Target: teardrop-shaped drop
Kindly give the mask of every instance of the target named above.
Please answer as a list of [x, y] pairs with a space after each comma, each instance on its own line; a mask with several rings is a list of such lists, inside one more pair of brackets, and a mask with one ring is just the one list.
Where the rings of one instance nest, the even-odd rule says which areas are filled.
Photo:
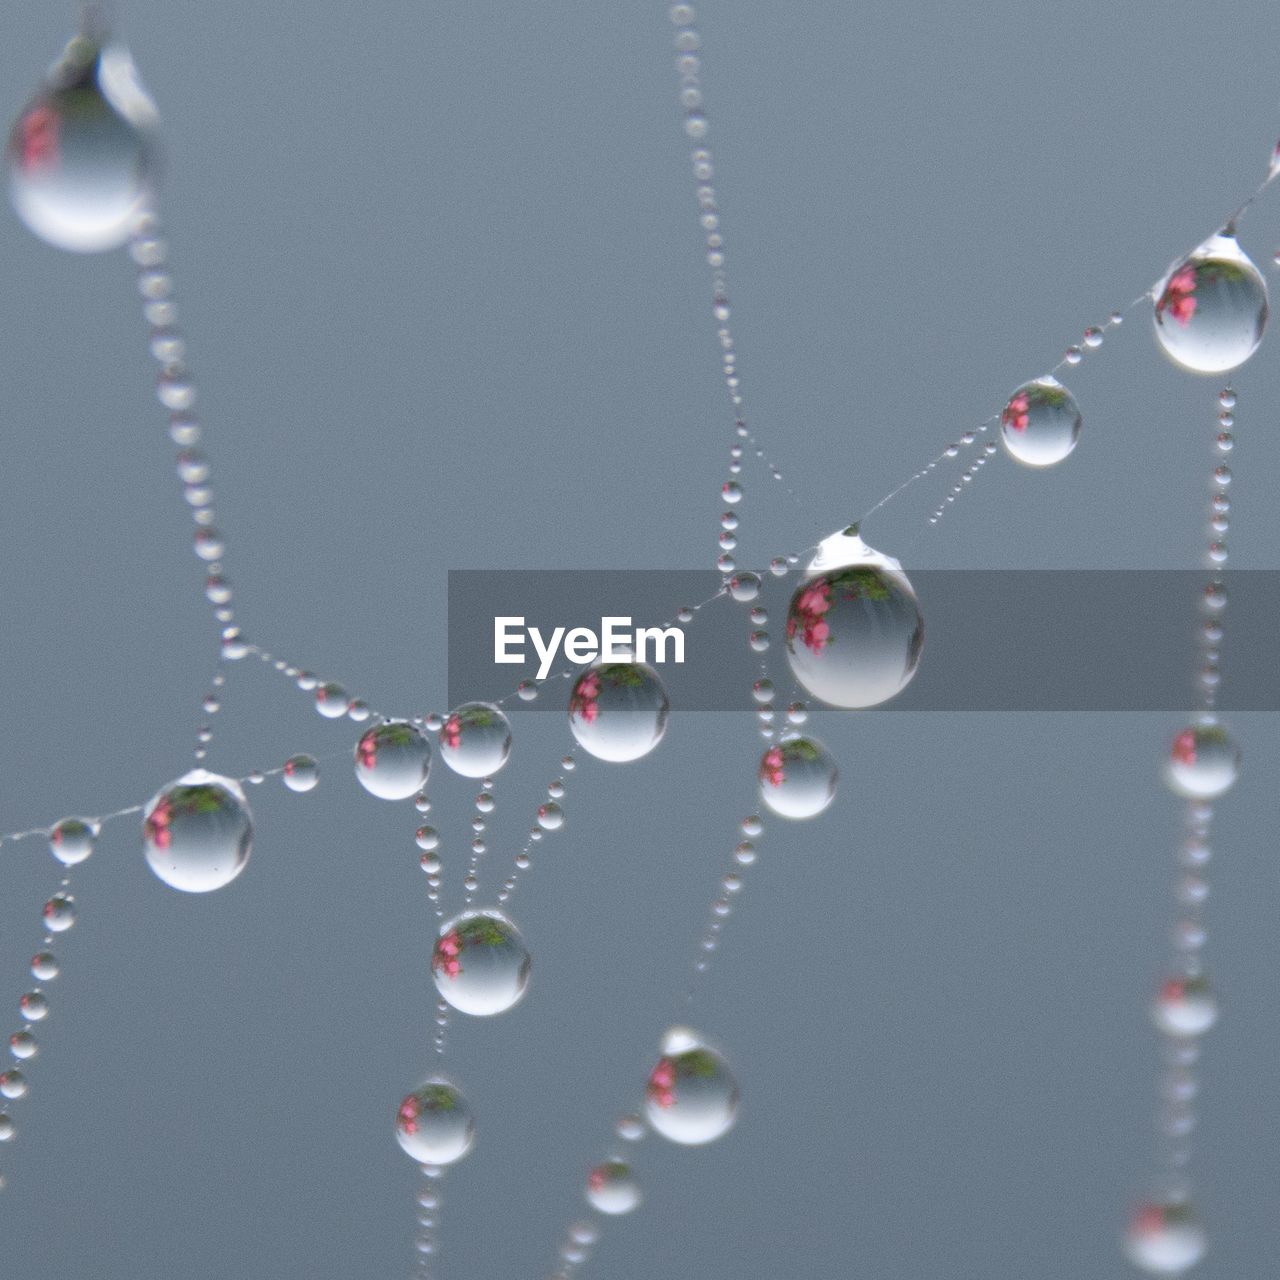
[[923, 645], [923, 622], [915, 593], [900, 564], [865, 544], [854, 525], [823, 540], [790, 601], [786, 624], [786, 652], [793, 674], [808, 694], [830, 705], [849, 709], [875, 706], [898, 694], [914, 676]]
[[125, 47], [84, 33], [72, 39], [51, 70], [44, 86], [22, 111], [11, 133], [7, 150], [11, 200], [18, 215], [31, 231], [55, 247], [78, 252], [98, 252], [115, 248], [126, 242], [135, 220], [152, 196], [157, 168], [156, 128], [159, 117], [154, 104], [139, 82], [131, 59]]
[[1156, 336], [1165, 353], [1180, 366], [1195, 372], [1215, 374], [1235, 369], [1247, 361], [1260, 344], [1268, 316], [1268, 297], [1265, 281], [1251, 260], [1246, 256], [1233, 235], [1217, 233], [1171, 270], [1155, 294], [1154, 319]]

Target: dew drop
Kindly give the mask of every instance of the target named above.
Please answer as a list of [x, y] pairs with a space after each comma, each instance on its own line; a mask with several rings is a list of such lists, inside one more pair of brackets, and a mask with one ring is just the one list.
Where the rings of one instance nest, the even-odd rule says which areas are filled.
[[49, 1004], [46, 996], [41, 991], [32, 991], [24, 994], [19, 1001], [20, 1012], [25, 1019], [30, 1022], [36, 1022], [44, 1020], [49, 1014]]
[[471, 1111], [459, 1090], [446, 1080], [435, 1078], [424, 1083], [405, 1097], [397, 1110], [396, 1137], [402, 1149], [419, 1164], [434, 1166], [450, 1165], [468, 1154], [474, 1142], [475, 1126]]
[[1169, 1036], [1180, 1037], [1196, 1037], [1208, 1031], [1216, 1022], [1218, 1010], [1216, 1000], [1208, 980], [1204, 976], [1171, 978], [1161, 986], [1152, 1005], [1152, 1017], [1158, 1029]]
[[1001, 439], [1010, 456], [1027, 466], [1048, 467], [1063, 461], [1075, 448], [1081, 431], [1082, 418], [1076, 402], [1069, 391], [1053, 377], [1044, 377], [1026, 383], [1016, 389], [1001, 414]]
[[300, 754], [288, 759], [283, 768], [283, 784], [290, 790], [297, 793], [309, 792], [317, 786], [319, 778], [318, 762], [310, 755]]
[[1215, 374], [1237, 368], [1251, 356], [1260, 343], [1269, 314], [1266, 282], [1232, 236], [1220, 234], [1213, 236], [1171, 271], [1159, 287], [1154, 307], [1155, 332], [1161, 347], [1174, 362], [1193, 372]]
[[27, 1079], [21, 1071], [15, 1068], [0, 1074], [0, 1095], [8, 1099], [15, 1099], [25, 1096], [29, 1088]]
[[668, 1140], [683, 1145], [700, 1145], [711, 1142], [728, 1132], [736, 1120], [739, 1097], [738, 1087], [723, 1057], [708, 1046], [694, 1033], [682, 1028], [672, 1028], [664, 1038], [661, 1057], [649, 1075], [645, 1092], [645, 1115], [653, 1129]]
[[561, 806], [552, 800], [538, 807], [536, 817], [539, 827], [545, 831], [557, 831], [564, 825], [564, 814]]
[[759, 784], [761, 799], [775, 813], [786, 818], [801, 819], [813, 817], [824, 811], [834, 799], [838, 773], [835, 762], [828, 750], [820, 743], [808, 737], [795, 736], [784, 739], [764, 753], [759, 766]]
[[228, 884], [242, 872], [251, 854], [253, 827], [251, 814], [239, 782], [196, 768], [155, 795], [146, 807], [143, 824], [143, 838], [146, 860], [157, 877], [172, 888], [191, 893], [214, 891]]
[[495, 909], [466, 911], [441, 926], [432, 954], [432, 975], [439, 993], [455, 1010], [475, 1016], [491, 1016], [505, 1012], [519, 1002], [527, 988], [531, 965], [530, 955], [518, 930], [508, 918]]
[[30, 230], [54, 247], [77, 252], [98, 252], [120, 247], [128, 238], [136, 218], [152, 194], [156, 164], [154, 132], [158, 119], [155, 107], [139, 83], [130, 56], [120, 44], [104, 46], [84, 35], [70, 41], [39, 94], [25, 107], [11, 133], [7, 149], [11, 199], [16, 212]]
[[1192, 799], [1209, 800], [1225, 794], [1236, 781], [1241, 760], [1240, 750], [1221, 726], [1212, 724], [1187, 727], [1174, 739], [1165, 768], [1165, 778], [1168, 786], [1179, 795]]
[[587, 670], [575, 682], [570, 696], [568, 711], [571, 731], [580, 746], [598, 759], [618, 763], [634, 761], [649, 753], [659, 744], [665, 732], [669, 710], [667, 694], [657, 673], [648, 665], [639, 663], [598, 663]]
[[426, 737], [408, 721], [387, 721], [370, 728], [358, 740], [355, 750], [355, 772], [358, 780], [367, 792], [379, 798], [389, 800], [403, 800], [415, 795], [425, 784], [429, 776], [431, 761], [430, 745]]
[[60, 965], [53, 953], [49, 951], [41, 951], [32, 958], [30, 969], [33, 976], [41, 981], [48, 981], [58, 976], [60, 969]]
[[1175, 1275], [1187, 1271], [1201, 1260], [1206, 1252], [1207, 1240], [1203, 1227], [1195, 1210], [1185, 1202], [1152, 1202], [1142, 1203], [1133, 1213], [1124, 1243], [1125, 1252], [1132, 1263], [1142, 1269], [1156, 1274]]
[[84, 861], [92, 854], [99, 826], [92, 821], [76, 818], [65, 818], [54, 825], [50, 832], [49, 845], [52, 856], [64, 866], [74, 866]]
[[323, 718], [336, 719], [346, 716], [350, 707], [351, 700], [345, 689], [340, 685], [329, 681], [318, 685], [315, 692], [316, 709]]
[[512, 742], [511, 725], [502, 710], [491, 703], [473, 702], [458, 707], [446, 717], [439, 731], [440, 756], [454, 772], [469, 778], [485, 778], [499, 771], [509, 759]]
[[786, 627], [786, 650], [792, 672], [808, 694], [830, 705], [846, 708], [873, 707], [898, 694], [914, 675], [923, 645], [923, 623], [914, 591], [899, 563], [866, 546], [856, 531], [846, 530], [824, 540], [806, 569], [804, 579], [791, 597]]
[[585, 1194], [589, 1204], [601, 1213], [613, 1216], [629, 1213], [639, 1206], [643, 1197], [629, 1163], [619, 1160], [609, 1160], [593, 1168], [588, 1175]]
[[46, 902], [42, 913], [46, 929], [52, 933], [64, 932], [72, 927], [76, 921], [77, 911], [74, 898], [69, 893], [59, 892]]

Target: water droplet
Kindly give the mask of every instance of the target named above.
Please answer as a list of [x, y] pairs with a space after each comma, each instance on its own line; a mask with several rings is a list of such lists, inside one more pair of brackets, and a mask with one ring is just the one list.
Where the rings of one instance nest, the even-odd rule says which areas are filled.
[[98, 830], [97, 824], [91, 821], [77, 818], [67, 818], [60, 821], [51, 829], [49, 841], [51, 855], [64, 866], [74, 866], [84, 861], [92, 854]]
[[49, 1014], [49, 1004], [46, 996], [41, 991], [32, 991], [24, 994], [19, 1001], [19, 1005], [22, 1016], [29, 1022], [43, 1021]]
[[591, 667], [578, 678], [572, 689], [568, 710], [571, 731], [579, 744], [594, 757], [611, 762], [629, 762], [643, 757], [657, 746], [665, 732], [669, 710], [667, 694], [656, 672], [648, 665], [637, 663], [601, 663]]
[[722, 496], [724, 501], [729, 504], [735, 504], [741, 501], [743, 493], [741, 486], [735, 481], [726, 481], [722, 487]]
[[25, 1096], [29, 1088], [27, 1079], [20, 1070], [13, 1069], [0, 1074], [0, 1094], [9, 1099], [15, 1099]]
[[510, 724], [505, 714], [495, 705], [483, 702], [472, 702], [458, 707], [447, 716], [439, 731], [440, 755], [449, 767], [462, 776], [473, 778], [483, 778], [498, 772], [505, 764], [510, 754], [512, 739]]
[[440, 840], [438, 832], [430, 826], [423, 826], [418, 828], [415, 834], [415, 842], [420, 849], [430, 852], [439, 848]]
[[760, 797], [772, 811], [784, 817], [796, 819], [810, 818], [824, 811], [834, 798], [838, 773], [834, 759], [822, 744], [807, 737], [796, 736], [785, 739], [765, 752], [759, 767]]
[[459, 1090], [446, 1080], [436, 1078], [426, 1082], [405, 1097], [397, 1111], [396, 1136], [401, 1148], [413, 1159], [422, 1165], [441, 1166], [452, 1164], [467, 1154], [474, 1142], [475, 1126], [471, 1111]]
[[1016, 389], [1001, 414], [1001, 439], [1008, 453], [1016, 460], [1028, 466], [1047, 467], [1061, 462], [1074, 450], [1080, 434], [1082, 418], [1076, 402], [1069, 391], [1053, 377], [1045, 377], [1025, 383]]
[[415, 795], [425, 784], [429, 776], [431, 761], [430, 745], [426, 737], [408, 721], [387, 721], [370, 728], [358, 740], [355, 750], [355, 774], [360, 783], [371, 795], [388, 800], [403, 800]]
[[31, 231], [55, 247], [78, 252], [99, 252], [119, 247], [127, 240], [136, 217], [150, 197], [155, 174], [154, 129], [158, 119], [155, 107], [140, 85], [128, 52], [120, 45], [106, 46], [80, 35], [69, 43], [41, 91], [24, 109], [10, 135], [7, 151], [11, 200], [18, 215]]
[[34, 1035], [28, 1029], [13, 1033], [9, 1038], [10, 1052], [14, 1058], [23, 1061], [34, 1057], [38, 1052], [38, 1044]]
[[736, 575], [730, 580], [729, 589], [733, 599], [738, 602], [749, 602], [756, 598], [760, 590], [761, 582], [759, 576], [751, 572], [745, 572]]
[[159, 792], [146, 807], [143, 824], [144, 849], [148, 864], [157, 877], [171, 887], [186, 892], [209, 892], [227, 885], [242, 872], [250, 857], [253, 831], [252, 817], [240, 785], [235, 781], [197, 768]]
[[1214, 799], [1229, 790], [1236, 780], [1241, 760], [1241, 752], [1222, 726], [1212, 724], [1187, 727], [1173, 741], [1165, 771], [1167, 785], [1178, 794], [1191, 799]]
[[350, 708], [350, 697], [341, 685], [331, 682], [325, 682], [317, 686], [315, 693], [316, 708], [320, 715], [326, 718], [335, 719], [345, 716]]
[[844, 708], [868, 707], [880, 704], [900, 692], [914, 675], [923, 645], [923, 624], [914, 592], [899, 563], [868, 547], [857, 534], [845, 531], [824, 539], [808, 566], [803, 581], [791, 597], [786, 628], [786, 649], [791, 670], [806, 692], [828, 704]]
[[561, 806], [553, 802], [548, 802], [538, 807], [536, 818], [539, 826], [546, 831], [557, 831], [564, 825], [564, 814]]
[[1253, 354], [1261, 340], [1269, 312], [1265, 281], [1231, 235], [1214, 235], [1169, 273], [1160, 286], [1154, 309], [1155, 333], [1162, 348], [1178, 365], [1195, 372], [1218, 373], [1239, 367]]
[[319, 773], [318, 763], [312, 756], [301, 754], [288, 759], [283, 768], [283, 783], [289, 790], [299, 793], [309, 792], [318, 785]]
[[1170, 979], [1161, 986], [1152, 1005], [1152, 1017], [1158, 1029], [1170, 1036], [1181, 1037], [1199, 1036], [1209, 1030], [1216, 1022], [1218, 1010], [1216, 1000], [1207, 978], [1197, 976]]
[[1186, 1202], [1160, 1202], [1150, 1201], [1138, 1206], [1131, 1218], [1124, 1244], [1126, 1254], [1132, 1263], [1142, 1269], [1156, 1274], [1173, 1275], [1187, 1271], [1203, 1258], [1207, 1247], [1205, 1231], [1195, 1210]]
[[585, 1195], [590, 1205], [600, 1212], [610, 1215], [621, 1215], [631, 1212], [641, 1203], [642, 1193], [630, 1166], [621, 1160], [609, 1160], [593, 1168], [588, 1175]]
[[16, 1127], [12, 1119], [8, 1114], [0, 1112], [0, 1142], [7, 1142], [12, 1140], [16, 1132]]
[[664, 1038], [661, 1057], [649, 1076], [646, 1087], [645, 1114], [654, 1130], [671, 1141], [684, 1145], [700, 1145], [718, 1139], [732, 1127], [736, 1119], [739, 1096], [738, 1087], [724, 1059], [693, 1033], [682, 1028], [672, 1028]]
[[76, 920], [77, 910], [74, 899], [69, 893], [59, 892], [46, 902], [42, 913], [46, 929], [52, 933], [64, 932], [72, 927]]
[[48, 981], [59, 975], [60, 965], [53, 953], [48, 951], [42, 951], [33, 956], [30, 968], [33, 976], [42, 981]]
[[432, 973], [437, 989], [450, 1005], [461, 1012], [477, 1016], [492, 1016], [509, 1010], [521, 999], [527, 988], [531, 964], [530, 955], [519, 932], [511, 921], [494, 909], [463, 912], [443, 925], [433, 950]]

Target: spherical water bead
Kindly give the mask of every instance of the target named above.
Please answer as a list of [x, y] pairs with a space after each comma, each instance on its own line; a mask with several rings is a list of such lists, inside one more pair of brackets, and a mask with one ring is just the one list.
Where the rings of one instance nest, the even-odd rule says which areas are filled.
[[290, 790], [297, 793], [304, 793], [313, 790], [318, 783], [319, 773], [318, 762], [309, 755], [301, 754], [288, 759], [283, 768], [283, 784]]
[[694, 1033], [683, 1028], [673, 1028], [664, 1035], [661, 1057], [649, 1076], [646, 1088], [645, 1115], [654, 1130], [671, 1141], [684, 1145], [701, 1145], [719, 1138], [732, 1127], [736, 1119], [739, 1096], [738, 1087], [724, 1059]]
[[1125, 1252], [1132, 1263], [1142, 1269], [1156, 1274], [1169, 1275], [1181, 1274], [1197, 1264], [1204, 1256], [1207, 1246], [1206, 1233], [1195, 1210], [1185, 1202], [1151, 1202], [1142, 1203], [1134, 1212], [1124, 1242]]
[[50, 831], [49, 842], [51, 855], [64, 866], [74, 866], [86, 860], [92, 853], [99, 828], [97, 823], [79, 818], [67, 818], [56, 823]]
[[47, 901], [42, 912], [45, 928], [52, 933], [63, 932], [71, 928], [76, 920], [77, 910], [74, 899], [69, 893], [59, 892]]
[[574, 684], [569, 701], [570, 728], [579, 745], [598, 759], [618, 763], [634, 761], [649, 753], [659, 744], [665, 732], [669, 710], [669, 701], [664, 687], [656, 672], [644, 663], [599, 663], [582, 674]]
[[1001, 415], [1001, 438], [1007, 452], [1017, 461], [1032, 467], [1047, 467], [1063, 461], [1076, 447], [1082, 426], [1082, 417], [1073, 395], [1051, 375], [1025, 383], [1013, 393]]
[[419, 1164], [439, 1167], [452, 1164], [467, 1154], [474, 1143], [475, 1125], [470, 1109], [460, 1092], [446, 1080], [436, 1078], [425, 1083], [406, 1096], [398, 1108], [396, 1120], [396, 1137], [402, 1149]]
[[759, 783], [761, 799], [772, 811], [783, 817], [801, 819], [813, 817], [824, 811], [834, 799], [838, 774], [834, 758], [821, 743], [807, 737], [795, 736], [784, 739], [765, 752], [759, 766]]
[[511, 726], [506, 716], [495, 704], [474, 701], [458, 707], [446, 717], [439, 731], [441, 757], [449, 767], [462, 776], [473, 778], [488, 777], [501, 769], [509, 758], [512, 742]]
[[41, 1021], [47, 1017], [49, 1012], [49, 1002], [42, 992], [32, 991], [24, 994], [19, 1001], [20, 1012], [25, 1019], [30, 1022]]
[[1237, 778], [1242, 755], [1225, 730], [1219, 725], [1200, 725], [1186, 728], [1174, 739], [1165, 769], [1165, 779], [1169, 787], [1178, 794], [1190, 799], [1208, 800], [1221, 796], [1231, 788]]
[[1207, 978], [1200, 976], [1169, 979], [1161, 986], [1152, 1005], [1152, 1017], [1158, 1029], [1167, 1035], [1179, 1037], [1193, 1037], [1206, 1033], [1216, 1023], [1218, 1011], [1216, 999]]
[[357, 779], [369, 794], [388, 800], [403, 800], [415, 795], [425, 784], [430, 773], [431, 753], [429, 741], [417, 728], [405, 721], [386, 721], [368, 730], [358, 740], [355, 750], [355, 771]]
[[317, 686], [315, 693], [316, 708], [320, 715], [329, 719], [337, 719], [346, 715], [350, 706], [350, 697], [342, 686], [332, 682], [326, 682]]
[[875, 706], [898, 694], [914, 675], [923, 645], [923, 623], [914, 591], [900, 564], [864, 544], [855, 525], [824, 540], [791, 598], [786, 625], [786, 650], [791, 670], [806, 692], [826, 703], [845, 709]]
[[512, 1008], [523, 996], [527, 988], [531, 964], [530, 955], [519, 932], [511, 921], [494, 909], [463, 912], [442, 926], [433, 950], [432, 973], [438, 991], [454, 1009], [476, 1016], [493, 1016]]
[[0, 1112], [0, 1142], [7, 1142], [12, 1140], [16, 1132], [16, 1127], [11, 1117], [6, 1113]]
[[23, 1061], [33, 1058], [38, 1053], [38, 1044], [33, 1034], [28, 1029], [13, 1033], [9, 1038], [10, 1052], [14, 1058]]
[[128, 240], [135, 218], [151, 197], [157, 165], [154, 132], [158, 117], [155, 106], [140, 85], [130, 57], [122, 45], [107, 46], [82, 35], [70, 41], [43, 88], [24, 109], [10, 135], [7, 151], [11, 200], [18, 215], [31, 231], [55, 247], [78, 252], [100, 252], [118, 247]]
[[208, 892], [226, 886], [242, 872], [250, 857], [253, 832], [252, 817], [240, 785], [235, 781], [197, 768], [159, 792], [147, 805], [142, 826], [146, 860], [156, 876], [170, 887], [186, 892]]
[[621, 1215], [633, 1211], [641, 1203], [642, 1193], [630, 1166], [621, 1160], [610, 1160], [593, 1168], [588, 1175], [585, 1195], [589, 1204], [598, 1211], [610, 1215]]
[[40, 951], [32, 959], [30, 969], [33, 976], [42, 981], [48, 981], [58, 976], [60, 969], [59, 962], [52, 952], [46, 951]]
[[29, 1088], [27, 1079], [21, 1071], [15, 1068], [0, 1074], [0, 1094], [9, 1099], [15, 1099], [25, 1096]]
[[741, 603], [752, 601], [758, 596], [762, 582], [757, 574], [749, 572], [736, 574], [729, 582], [729, 591], [734, 600]]
[[415, 834], [415, 842], [420, 849], [427, 852], [433, 852], [439, 848], [440, 842], [439, 833], [433, 828], [425, 825], [418, 828]]
[[557, 831], [564, 825], [564, 815], [562, 807], [552, 800], [538, 807], [536, 818], [539, 827], [545, 831]]
[[1190, 371], [1213, 374], [1237, 368], [1251, 356], [1260, 343], [1268, 316], [1268, 297], [1264, 279], [1239, 246], [1233, 235], [1215, 234], [1172, 271], [1159, 288], [1154, 307], [1155, 332], [1162, 349], [1176, 363]]

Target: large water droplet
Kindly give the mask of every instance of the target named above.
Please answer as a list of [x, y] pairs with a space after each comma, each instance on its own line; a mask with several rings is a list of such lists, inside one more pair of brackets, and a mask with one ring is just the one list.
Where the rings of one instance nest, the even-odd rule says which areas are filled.
[[899, 693], [914, 675], [923, 645], [923, 623], [914, 591], [899, 563], [867, 546], [853, 528], [829, 536], [820, 544], [789, 604], [786, 633], [787, 657], [794, 675], [809, 694], [831, 705], [844, 708], [874, 707]]
[[1194, 372], [1219, 373], [1237, 368], [1253, 354], [1261, 340], [1269, 312], [1265, 280], [1232, 236], [1221, 234], [1213, 236], [1170, 272], [1157, 291], [1154, 313], [1155, 332], [1162, 349], [1179, 365]]
[[287, 760], [283, 768], [284, 785], [290, 790], [299, 793], [305, 793], [315, 788], [319, 780], [318, 762], [311, 755], [299, 754]]
[[1015, 460], [1032, 467], [1047, 467], [1063, 461], [1076, 448], [1083, 420], [1072, 394], [1053, 377], [1044, 377], [1023, 384], [1013, 393], [1001, 415], [1001, 437], [1006, 450]]
[[1203, 1034], [1215, 1024], [1218, 1015], [1217, 1003], [1208, 980], [1202, 976], [1172, 978], [1161, 986], [1152, 1005], [1152, 1015], [1158, 1029], [1170, 1036], [1191, 1037]]
[[501, 769], [509, 757], [512, 741], [510, 722], [498, 706], [489, 703], [473, 702], [458, 707], [447, 716], [439, 732], [440, 754], [446, 764], [457, 773], [465, 777], [480, 778], [491, 776]]
[[366, 791], [379, 798], [390, 800], [403, 800], [415, 795], [426, 783], [430, 770], [431, 756], [429, 741], [417, 728], [405, 721], [387, 721], [367, 730], [358, 740], [355, 750], [355, 774]]
[[654, 1130], [671, 1141], [684, 1145], [699, 1145], [713, 1141], [728, 1131], [735, 1123], [739, 1098], [738, 1087], [724, 1059], [692, 1032], [682, 1028], [672, 1028], [664, 1037], [662, 1055], [650, 1075], [646, 1086], [645, 1115]]
[[593, 756], [609, 762], [628, 762], [641, 758], [656, 747], [664, 735], [669, 711], [669, 701], [664, 687], [656, 672], [645, 663], [599, 663], [583, 673], [574, 684], [569, 701], [570, 728], [578, 743]]
[[784, 817], [798, 819], [813, 817], [825, 810], [834, 798], [838, 773], [834, 758], [821, 743], [807, 737], [795, 736], [786, 739], [768, 749], [762, 758], [759, 769], [760, 794], [763, 801], [774, 812]]
[[1178, 794], [1188, 798], [1205, 800], [1217, 798], [1230, 789], [1237, 777], [1242, 755], [1224, 728], [1217, 725], [1199, 725], [1185, 729], [1174, 739], [1165, 768], [1165, 778], [1168, 786]]
[[431, 974], [441, 995], [454, 1009], [476, 1016], [492, 1016], [506, 1011], [519, 1002], [527, 988], [531, 964], [530, 955], [519, 932], [511, 921], [494, 909], [466, 911], [443, 924], [433, 950]]
[[154, 132], [158, 119], [155, 106], [140, 85], [128, 52], [121, 45], [104, 46], [85, 35], [73, 38], [50, 73], [45, 86], [25, 108], [13, 128], [7, 148], [11, 200], [18, 215], [32, 232], [59, 249], [93, 253], [118, 247], [128, 239], [135, 218], [150, 198], [156, 171]]
[[238, 782], [197, 768], [159, 792], [146, 807], [143, 825], [144, 848], [148, 864], [159, 879], [173, 888], [187, 892], [207, 892], [226, 886], [242, 872], [250, 857], [253, 829], [251, 813]]
[[1133, 1214], [1125, 1240], [1125, 1251], [1130, 1260], [1140, 1268], [1156, 1274], [1173, 1275], [1187, 1271], [1202, 1259], [1206, 1251], [1207, 1241], [1204, 1229], [1194, 1209], [1185, 1202], [1172, 1203], [1151, 1201], [1141, 1204]]
[[426, 1082], [405, 1097], [396, 1114], [396, 1137], [403, 1150], [419, 1164], [434, 1166], [450, 1165], [466, 1155], [473, 1145], [475, 1129], [474, 1120], [467, 1104], [459, 1090], [446, 1080], [436, 1078]]
[[619, 1160], [609, 1160], [591, 1170], [587, 1178], [586, 1199], [597, 1211], [610, 1215], [619, 1215], [631, 1212], [641, 1203], [642, 1193], [629, 1164]]

